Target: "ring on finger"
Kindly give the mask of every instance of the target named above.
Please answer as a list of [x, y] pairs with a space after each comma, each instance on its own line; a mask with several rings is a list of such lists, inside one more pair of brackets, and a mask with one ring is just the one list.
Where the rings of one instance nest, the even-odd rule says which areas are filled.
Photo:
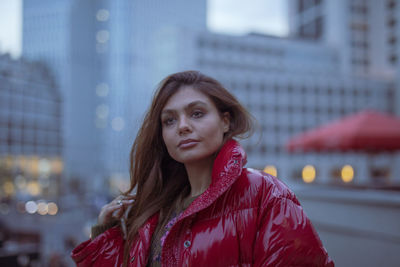
[[117, 199], [117, 204], [120, 205], [122, 205], [122, 200], [120, 198], [118, 201]]

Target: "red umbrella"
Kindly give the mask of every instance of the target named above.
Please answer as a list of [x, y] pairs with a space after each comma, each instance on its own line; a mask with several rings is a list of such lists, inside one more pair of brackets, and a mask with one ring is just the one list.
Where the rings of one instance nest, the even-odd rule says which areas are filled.
[[371, 110], [367, 110], [341, 119], [308, 131], [293, 138], [286, 145], [289, 151], [343, 151], [365, 151], [369, 152], [386, 151], [391, 151], [400, 150], [400, 119], [390, 115]]

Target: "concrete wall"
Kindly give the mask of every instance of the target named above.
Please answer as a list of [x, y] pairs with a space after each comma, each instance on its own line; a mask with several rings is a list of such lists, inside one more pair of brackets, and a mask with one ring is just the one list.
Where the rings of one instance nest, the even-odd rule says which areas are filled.
[[294, 185], [289, 185], [295, 192], [301, 203], [306, 213], [313, 223], [319, 234], [321, 239], [329, 254], [334, 261], [336, 266], [399, 266], [400, 258], [400, 192], [386, 191], [363, 190], [314, 186], [309, 186], [296, 184]]

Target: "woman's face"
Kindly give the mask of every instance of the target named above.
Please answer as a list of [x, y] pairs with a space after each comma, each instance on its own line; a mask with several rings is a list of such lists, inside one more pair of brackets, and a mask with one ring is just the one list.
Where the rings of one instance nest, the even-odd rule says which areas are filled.
[[223, 142], [223, 136], [229, 129], [229, 114], [220, 114], [216, 107], [209, 97], [189, 86], [185, 86], [180, 88], [176, 94], [172, 95], [164, 107], [161, 114], [162, 132], [163, 139], [169, 154], [173, 159], [184, 164], [188, 164], [205, 160], [211, 159], [213, 155], [221, 146]]

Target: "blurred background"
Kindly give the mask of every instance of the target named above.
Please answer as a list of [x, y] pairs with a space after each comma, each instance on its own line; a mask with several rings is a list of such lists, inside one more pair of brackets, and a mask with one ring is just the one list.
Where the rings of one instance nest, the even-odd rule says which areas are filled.
[[399, 266], [400, 253], [400, 0], [281, 0], [168, 0], [0, 0], [0, 266], [74, 266], [68, 254], [80, 242], [89, 238], [90, 226], [95, 223], [100, 208], [129, 184], [129, 151], [151, 97], [159, 81], [170, 73], [190, 69], [199, 70], [221, 81], [255, 116], [259, 125], [254, 136], [242, 142], [248, 154], [248, 167], [261, 169], [276, 176], [294, 190], [337, 266]]

